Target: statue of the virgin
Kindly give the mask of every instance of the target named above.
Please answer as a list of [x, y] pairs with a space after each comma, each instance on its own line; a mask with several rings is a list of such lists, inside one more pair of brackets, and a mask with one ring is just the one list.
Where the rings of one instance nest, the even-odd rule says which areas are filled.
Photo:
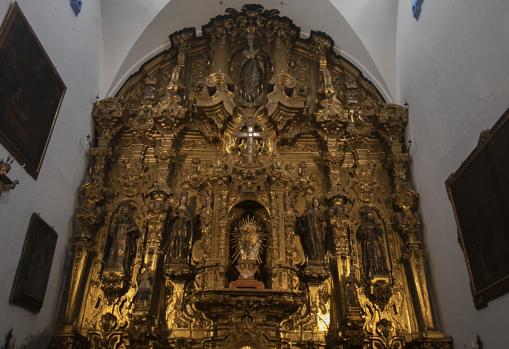
[[259, 49], [254, 50], [253, 40], [250, 36], [248, 39], [248, 49], [243, 51], [244, 59], [241, 63], [240, 70], [239, 94], [247, 103], [253, 103], [259, 95], [261, 95], [263, 91], [264, 65], [264, 61]]

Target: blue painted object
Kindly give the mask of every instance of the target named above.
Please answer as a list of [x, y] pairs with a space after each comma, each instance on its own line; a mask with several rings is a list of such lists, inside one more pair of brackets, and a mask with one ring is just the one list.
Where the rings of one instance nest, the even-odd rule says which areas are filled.
[[82, 7], [82, 0], [70, 0], [70, 4], [72, 9], [77, 17], [80, 12]]
[[416, 20], [418, 20], [421, 13], [422, 8], [422, 4], [424, 0], [412, 0], [412, 7], [413, 15]]

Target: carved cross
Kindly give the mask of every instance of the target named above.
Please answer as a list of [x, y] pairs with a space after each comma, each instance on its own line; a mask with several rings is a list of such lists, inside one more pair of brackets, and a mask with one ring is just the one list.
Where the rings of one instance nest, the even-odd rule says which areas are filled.
[[238, 132], [235, 136], [239, 139], [246, 139], [247, 143], [247, 154], [248, 162], [252, 163], [253, 161], [254, 140], [257, 139], [262, 139], [264, 136], [262, 132], [257, 132], [254, 130], [254, 126], [247, 124], [247, 132]]

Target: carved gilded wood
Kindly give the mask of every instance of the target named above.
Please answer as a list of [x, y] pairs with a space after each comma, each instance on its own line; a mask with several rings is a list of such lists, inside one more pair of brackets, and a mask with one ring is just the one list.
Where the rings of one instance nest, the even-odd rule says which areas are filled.
[[53, 340], [56, 348], [450, 348], [450, 340], [439, 332], [430, 299], [417, 203], [419, 197], [410, 184], [404, 140], [408, 111], [399, 105], [386, 104], [372, 84], [352, 64], [334, 52], [332, 40], [324, 33], [312, 32], [308, 39], [299, 38], [299, 30], [290, 19], [256, 5], [245, 5], [240, 12], [230, 9], [203, 27], [201, 38], [190, 28], [171, 35], [172, 48], [149, 61], [127, 81], [117, 96], [97, 102], [93, 112], [96, 136], [90, 155], [89, 174], [81, 187], [72, 265], [59, 332]]

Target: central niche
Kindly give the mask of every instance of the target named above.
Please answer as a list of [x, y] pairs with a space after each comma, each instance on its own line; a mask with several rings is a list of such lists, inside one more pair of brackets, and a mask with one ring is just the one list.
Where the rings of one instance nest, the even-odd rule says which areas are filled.
[[228, 273], [229, 288], [252, 289], [262, 289], [266, 288], [269, 279], [267, 273], [267, 259], [268, 237], [271, 230], [270, 225], [269, 216], [266, 209], [259, 203], [255, 201], [242, 201], [234, 206], [230, 211], [228, 219], [229, 227], [230, 255]]

